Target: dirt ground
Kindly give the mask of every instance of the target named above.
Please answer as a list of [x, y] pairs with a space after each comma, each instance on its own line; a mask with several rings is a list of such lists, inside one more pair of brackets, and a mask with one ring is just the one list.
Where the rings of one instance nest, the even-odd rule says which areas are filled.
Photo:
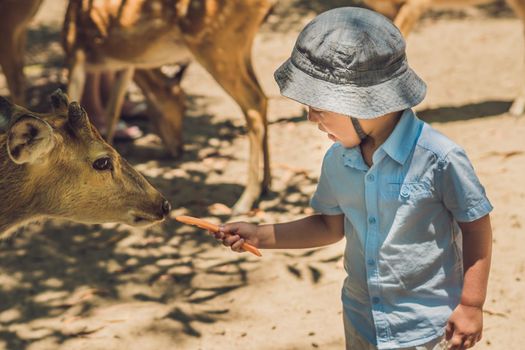
[[[343, 242], [322, 249], [289, 251], [263, 251], [263, 258], [229, 252], [203, 232], [169, 220], [162, 225], [144, 230], [113, 224], [88, 226], [52, 220], [27, 226], [14, 238], [0, 244], [0, 350], [93, 350], [122, 349], [241, 350], [342, 349], [344, 343], [341, 316], [340, 289], [344, 274], [342, 264]], [[525, 323], [525, 244], [523, 237], [525, 188], [525, 118], [512, 117], [506, 112], [525, 77], [522, 25], [502, 3], [458, 12], [434, 12], [423, 20], [407, 41], [409, 62], [429, 85], [428, 97], [417, 109], [419, 116], [465, 147], [493, 204], [494, 253], [485, 316], [484, 336], [477, 349], [521, 349]], [[262, 28], [254, 48], [255, 69], [270, 100], [269, 111], [273, 188], [250, 216], [230, 217], [228, 209], [240, 195], [245, 180], [248, 143], [240, 110], [201, 67], [192, 63], [183, 84], [189, 97], [189, 109], [185, 124], [186, 152], [182, 159], [169, 159], [157, 145], [158, 139], [151, 134], [132, 144], [117, 144], [117, 148], [173, 202], [173, 215], [188, 214], [226, 221], [244, 219], [254, 222], [283, 222], [308, 214], [308, 199], [315, 189], [321, 158], [331, 142], [304, 119], [302, 107], [279, 96], [272, 73], [290, 52], [299, 29], [318, 12], [350, 2], [341, 1], [282, 0]], [[47, 92], [66, 82], [58, 34], [65, 1], [47, 0], [30, 29], [26, 73], [30, 77], [32, 102], [37, 106]], [[6, 94], [5, 81], [0, 77], [0, 94]], [[147, 120], [136, 120], [146, 129]]]

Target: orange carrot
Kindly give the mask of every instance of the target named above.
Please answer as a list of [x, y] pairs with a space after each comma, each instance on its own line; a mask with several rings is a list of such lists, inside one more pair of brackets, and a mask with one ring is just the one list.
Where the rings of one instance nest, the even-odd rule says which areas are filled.
[[[174, 219], [185, 224], [192, 225], [196, 226], [214, 233], [219, 232], [219, 226], [217, 225], [201, 219], [189, 216], [178, 216]], [[254, 246], [248, 243], [243, 243], [242, 248], [247, 251], [257, 256], [261, 257], [262, 255], [258, 249]]]
[[215, 233], [219, 231], [219, 226], [215, 224], [209, 222], [202, 219], [197, 218], [189, 216], [177, 216], [175, 219], [180, 222], [185, 223], [183, 224], [193, 225], [198, 227]]

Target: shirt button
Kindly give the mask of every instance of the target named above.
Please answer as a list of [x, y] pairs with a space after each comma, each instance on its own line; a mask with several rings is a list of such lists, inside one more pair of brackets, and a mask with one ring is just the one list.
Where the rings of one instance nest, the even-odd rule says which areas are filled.
[[370, 174], [367, 176], [367, 180], [371, 182], [373, 182], [375, 179], [374, 175]]
[[375, 264], [375, 263], [374, 259], [368, 259], [367, 262], [367, 264], [371, 266]]
[[373, 304], [378, 304], [380, 302], [380, 298], [378, 297], [373, 297], [372, 300]]
[[409, 197], [409, 192], [407, 188], [403, 187], [401, 190], [400, 195], [405, 198]]
[[376, 222], [376, 221], [375, 217], [370, 217], [368, 220], [369, 223], [371, 224], [375, 224]]

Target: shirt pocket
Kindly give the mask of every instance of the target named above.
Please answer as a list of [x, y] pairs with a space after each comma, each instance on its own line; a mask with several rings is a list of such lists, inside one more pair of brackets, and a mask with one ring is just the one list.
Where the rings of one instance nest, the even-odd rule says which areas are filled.
[[392, 182], [388, 182], [385, 187], [383, 191], [381, 191], [381, 197], [386, 200], [397, 201], [401, 203], [412, 203], [417, 202], [421, 200], [434, 198], [430, 185], [424, 182], [406, 182], [400, 183]]

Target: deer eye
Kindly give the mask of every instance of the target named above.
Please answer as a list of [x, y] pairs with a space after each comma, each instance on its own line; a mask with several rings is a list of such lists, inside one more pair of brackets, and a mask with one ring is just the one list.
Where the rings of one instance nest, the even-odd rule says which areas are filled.
[[111, 158], [107, 157], [103, 157], [94, 161], [92, 165], [95, 170], [103, 171], [106, 170], [112, 170], [113, 168], [113, 166]]

